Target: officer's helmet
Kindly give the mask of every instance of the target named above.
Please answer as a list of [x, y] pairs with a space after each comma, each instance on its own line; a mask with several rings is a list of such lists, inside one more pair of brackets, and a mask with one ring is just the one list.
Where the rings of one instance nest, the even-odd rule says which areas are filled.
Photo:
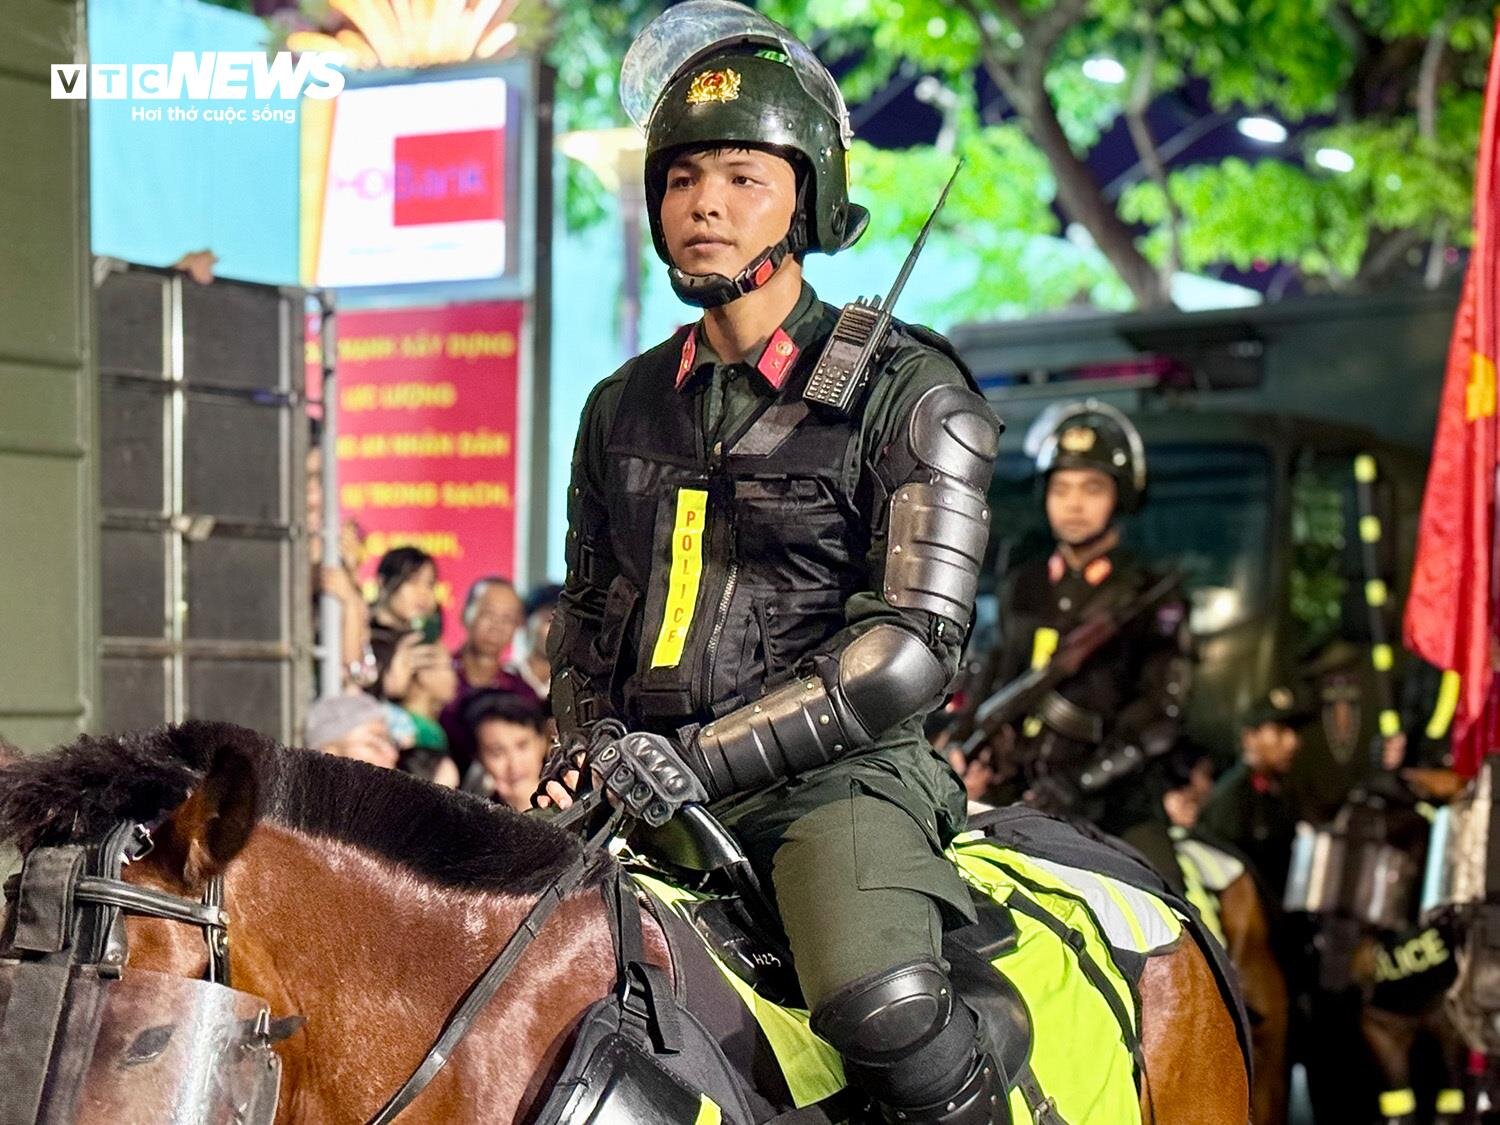
[[1134, 425], [1116, 408], [1092, 399], [1053, 406], [1038, 417], [1026, 435], [1025, 448], [1034, 457], [1038, 479], [1043, 481], [1056, 469], [1092, 469], [1108, 474], [1116, 482], [1119, 511], [1129, 513], [1138, 509], [1144, 497], [1146, 486], [1146, 462], [1143, 443]]
[[848, 201], [848, 151], [852, 138], [848, 112], [835, 80], [811, 52], [786, 29], [744, 5], [726, 0], [687, 0], [652, 21], [635, 39], [622, 66], [620, 92], [625, 111], [646, 133], [645, 190], [652, 236], [659, 257], [671, 264], [659, 217], [669, 165], [682, 150], [714, 146], [762, 148], [788, 159], [798, 173], [803, 206], [793, 222], [793, 251], [812, 250], [834, 253], [854, 244], [868, 225], [868, 210]]

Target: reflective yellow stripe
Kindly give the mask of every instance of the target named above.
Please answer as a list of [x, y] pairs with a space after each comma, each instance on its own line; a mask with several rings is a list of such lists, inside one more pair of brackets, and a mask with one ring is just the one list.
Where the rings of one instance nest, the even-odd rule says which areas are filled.
[[1377, 671], [1390, 671], [1394, 664], [1394, 654], [1390, 644], [1377, 644], [1372, 647], [1371, 654], [1372, 664]]
[[1034, 632], [1031, 665], [1033, 669], [1041, 667], [1049, 662], [1056, 650], [1059, 640], [1059, 634], [1057, 630], [1046, 627], [1040, 627]]
[[1379, 716], [1379, 726], [1381, 734], [1385, 737], [1393, 737], [1401, 732], [1401, 724], [1399, 714], [1393, 710], [1383, 710]]
[[1367, 515], [1360, 518], [1359, 523], [1359, 533], [1362, 540], [1367, 543], [1375, 543], [1380, 540], [1382, 531], [1381, 523], [1378, 517], [1371, 515]]
[[694, 1125], [720, 1125], [722, 1118], [721, 1110], [714, 1101], [705, 1094], [700, 1096], [700, 1106]]
[[1435, 707], [1425, 731], [1427, 738], [1436, 740], [1446, 736], [1455, 713], [1460, 694], [1461, 680], [1460, 674], [1455, 671], [1448, 670], [1443, 672]]
[[1388, 589], [1385, 582], [1380, 579], [1370, 579], [1365, 586], [1365, 594], [1367, 603], [1374, 607], [1381, 607], [1385, 605], [1388, 599]]
[[1368, 454], [1362, 454], [1356, 457], [1354, 464], [1355, 479], [1361, 483], [1371, 483], [1377, 479], [1377, 465], [1374, 457]]
[[1439, 1090], [1435, 1104], [1435, 1111], [1442, 1114], [1454, 1114], [1463, 1112], [1466, 1104], [1463, 1090], [1452, 1088]]
[[1382, 1092], [1379, 1097], [1379, 1108], [1382, 1115], [1388, 1117], [1398, 1117], [1414, 1113], [1416, 1109], [1416, 1101], [1414, 1091], [1410, 1088]]
[[703, 569], [703, 533], [706, 521], [707, 491], [687, 488], [678, 491], [672, 546], [672, 563], [667, 597], [660, 629], [653, 651], [651, 667], [674, 667], [680, 662], [699, 593]]

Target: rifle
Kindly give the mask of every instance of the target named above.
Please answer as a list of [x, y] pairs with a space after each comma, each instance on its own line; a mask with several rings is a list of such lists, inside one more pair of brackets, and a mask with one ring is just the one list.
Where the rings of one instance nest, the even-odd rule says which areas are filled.
[[1073, 628], [1061, 641], [1051, 659], [1044, 665], [1028, 670], [988, 697], [975, 713], [975, 728], [961, 746], [965, 758], [970, 759], [1005, 727], [1024, 719], [1058, 685], [1076, 674], [1092, 656], [1127, 624], [1144, 613], [1155, 608], [1177, 589], [1181, 580], [1180, 572], [1171, 572], [1132, 600], [1100, 611]]

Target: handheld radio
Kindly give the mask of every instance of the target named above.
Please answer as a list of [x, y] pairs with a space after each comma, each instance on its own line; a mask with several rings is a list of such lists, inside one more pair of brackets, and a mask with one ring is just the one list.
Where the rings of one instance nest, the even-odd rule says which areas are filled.
[[906, 258], [889, 293], [885, 298], [858, 298], [844, 306], [803, 393], [804, 399], [847, 416], [868, 380], [875, 360], [884, 349], [890, 334], [892, 309], [906, 283], [933, 225], [963, 164], [960, 159]]

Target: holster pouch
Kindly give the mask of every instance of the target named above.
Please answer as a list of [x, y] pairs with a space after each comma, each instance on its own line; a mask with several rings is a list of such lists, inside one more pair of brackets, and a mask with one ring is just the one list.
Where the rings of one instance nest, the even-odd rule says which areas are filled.
[[724, 1125], [754, 1125], [755, 1120], [739, 1078], [710, 1034], [692, 1014], [679, 1006], [665, 972], [645, 962], [639, 903], [623, 875], [606, 884], [605, 896], [610, 905], [619, 971], [616, 991], [594, 1003], [583, 1015], [570, 1056], [534, 1125], [692, 1125], [705, 1120], [723, 1121]]

